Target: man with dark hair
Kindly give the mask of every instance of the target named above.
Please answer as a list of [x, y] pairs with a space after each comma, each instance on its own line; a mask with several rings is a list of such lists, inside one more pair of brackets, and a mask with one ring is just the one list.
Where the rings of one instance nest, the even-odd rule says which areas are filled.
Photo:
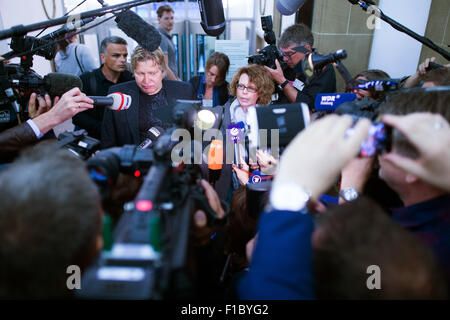
[[334, 70], [332, 65], [330, 64], [325, 67], [319, 72], [311, 77], [308, 77], [303, 71], [300, 63], [309, 53], [316, 52], [313, 48], [314, 38], [310, 29], [305, 24], [296, 24], [289, 27], [284, 31], [279, 40], [278, 46], [283, 55], [285, 61], [290, 69], [293, 69], [296, 74], [296, 81], [289, 81], [295, 79], [287, 79], [277, 60], [276, 61], [277, 68], [275, 70], [267, 67], [274, 80], [290, 102], [303, 102], [309, 105], [310, 110], [314, 110], [314, 103], [316, 95], [320, 93], [331, 93], [336, 91], [336, 79]]
[[361, 198], [354, 201], [334, 208], [321, 214], [318, 227], [314, 232], [312, 238], [312, 245], [314, 249], [314, 274], [316, 282], [316, 298], [321, 299], [446, 299], [446, 287], [440, 267], [432, 251], [411, 233], [398, 226], [381, 207], [368, 198]]
[[[83, 83], [83, 92], [89, 96], [107, 96], [109, 89], [112, 85], [132, 80], [134, 75], [126, 69], [127, 58], [128, 54], [127, 49], [127, 42], [122, 38], [115, 36], [105, 38], [101, 43], [100, 50], [100, 55], [102, 62], [101, 67], [90, 72], [85, 73], [80, 76]], [[81, 113], [73, 118], [73, 122], [77, 127], [77, 129], [85, 129], [92, 138], [101, 139], [101, 128], [103, 117], [105, 107], [96, 106], [94, 109]]]
[[161, 34], [161, 42], [160, 47], [163, 52], [167, 70], [166, 77], [169, 80], [179, 80], [178, 75], [178, 67], [175, 47], [172, 41], [172, 37], [171, 32], [174, 26], [174, 12], [172, 8], [168, 5], [163, 5], [158, 8], [157, 13], [159, 25], [159, 31]]
[[9, 201], [4, 201], [0, 207], [0, 299], [59, 299], [69, 297], [71, 293], [67, 286], [67, 280], [71, 274], [67, 272], [69, 266], [76, 265], [83, 271], [92, 262], [103, 245], [101, 233], [102, 212], [99, 194], [96, 186], [91, 180], [84, 163], [65, 149], [58, 149], [53, 145], [43, 143], [28, 150], [4, 171], [0, 172], [0, 192]]

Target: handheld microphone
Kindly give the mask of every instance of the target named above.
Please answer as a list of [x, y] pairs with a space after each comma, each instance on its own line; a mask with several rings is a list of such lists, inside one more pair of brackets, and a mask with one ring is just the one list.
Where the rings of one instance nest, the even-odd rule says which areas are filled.
[[383, 92], [383, 91], [396, 90], [400, 88], [400, 80], [396, 79], [380, 79], [382, 80], [371, 81], [355, 86], [354, 85], [354, 89], [359, 89], [376, 91]]
[[105, 106], [112, 110], [117, 111], [125, 110], [129, 108], [132, 102], [132, 100], [131, 96], [124, 94], [120, 92], [114, 92], [116, 93], [112, 93], [107, 96], [87, 96], [94, 101], [94, 105], [99, 106]]
[[340, 105], [345, 102], [353, 101], [357, 98], [356, 94], [352, 93], [326, 93], [322, 94], [317, 94], [315, 101], [315, 109], [319, 111], [333, 111]]
[[158, 126], [154, 127], [151, 127], [146, 133], [147, 138], [140, 144], [139, 143], [138, 149], [146, 149], [152, 146], [153, 142], [154, 142], [164, 133], [164, 129]]
[[140, 46], [149, 51], [153, 51], [157, 49], [160, 45], [161, 41], [161, 35], [155, 27], [151, 25], [146, 22], [134, 12], [129, 10], [121, 12], [117, 14], [115, 20], [117, 23], [118, 28], [122, 30], [125, 34], [135, 40]]
[[49, 73], [42, 79], [37, 78], [24, 80], [20, 79], [15, 79], [11, 80], [12, 86], [23, 86], [29, 88], [38, 88], [43, 87], [48, 94], [52, 97], [59, 96], [59, 97], [76, 86], [82, 90], [82, 83], [81, 79], [77, 76], [61, 73]]
[[198, 0], [201, 18], [201, 25], [206, 34], [210, 36], [219, 36], [225, 29], [225, 20], [223, 7], [222, 0]]
[[276, 5], [277, 9], [282, 15], [286, 15], [288, 16], [293, 14], [298, 10], [305, 4], [306, 0], [277, 0]]
[[211, 170], [220, 170], [222, 169], [223, 161], [223, 142], [224, 141], [215, 139], [211, 141], [210, 148], [208, 154], [208, 168]]

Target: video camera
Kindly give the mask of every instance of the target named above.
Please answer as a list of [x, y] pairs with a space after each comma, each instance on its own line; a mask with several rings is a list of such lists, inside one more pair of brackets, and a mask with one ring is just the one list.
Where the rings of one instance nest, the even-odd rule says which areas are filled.
[[78, 297], [84, 299], [158, 299], [179, 297], [186, 298], [192, 296], [195, 285], [190, 278], [188, 263], [193, 257], [187, 254], [190, 243], [190, 222], [192, 209], [201, 209], [207, 214], [209, 226], [217, 222], [214, 211], [209, 207], [207, 199], [199, 182], [202, 177], [202, 172], [199, 166], [194, 163], [195, 152], [191, 147], [191, 155], [184, 155], [183, 159], [190, 157], [191, 161], [176, 163], [171, 159], [179, 141], [172, 141], [172, 135], [176, 129], [190, 129], [194, 126], [200, 126], [198, 117], [193, 116], [195, 112], [199, 114], [200, 104], [185, 101], [176, 105], [173, 110], [173, 118], [175, 125], [159, 137], [152, 145], [151, 149], [141, 149], [137, 146], [130, 145], [100, 151], [86, 162], [95, 182], [103, 188], [109, 188], [108, 181], [116, 179], [119, 173], [133, 173], [145, 174], [142, 185], [135, 199], [124, 206], [125, 210], [116, 226], [114, 233], [114, 242], [110, 251], [104, 250], [95, 263], [86, 271], [82, 281], [82, 289], [77, 292]]

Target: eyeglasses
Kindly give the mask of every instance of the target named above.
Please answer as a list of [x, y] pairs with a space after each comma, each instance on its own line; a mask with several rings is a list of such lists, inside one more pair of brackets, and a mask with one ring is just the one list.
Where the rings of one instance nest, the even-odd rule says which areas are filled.
[[250, 87], [246, 87], [246, 86], [242, 84], [238, 84], [237, 83], [236, 88], [242, 91], [245, 91], [243, 90], [247, 89], [247, 92], [254, 93], [258, 92], [257, 91], [257, 89]]
[[282, 51], [282, 56], [288, 58], [286, 59], [291, 59], [292, 56], [298, 52], [293, 52], [288, 54], [283, 52]]

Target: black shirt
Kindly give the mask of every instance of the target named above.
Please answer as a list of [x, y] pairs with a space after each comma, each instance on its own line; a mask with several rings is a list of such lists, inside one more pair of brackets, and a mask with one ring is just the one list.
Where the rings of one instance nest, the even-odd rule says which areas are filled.
[[333, 66], [329, 64], [319, 73], [314, 75], [312, 78], [308, 79], [306, 77], [303, 73], [303, 70], [298, 67], [302, 64], [300, 62], [294, 69], [298, 74], [297, 78], [306, 84], [302, 91], [299, 91], [296, 98], [296, 102], [303, 102], [309, 105], [310, 110], [315, 111], [315, 99], [318, 94], [323, 93], [332, 93], [336, 92], [336, 77], [335, 72]]
[[153, 127], [160, 127], [166, 129], [172, 127], [172, 123], [162, 120], [154, 114], [164, 111], [161, 109], [168, 109], [169, 107], [166, 96], [165, 88], [162, 88], [159, 92], [154, 95], [149, 95], [139, 90], [139, 130], [140, 142], [147, 138], [146, 134], [149, 129]]
[[[103, 66], [90, 72], [83, 73], [80, 77], [83, 84], [83, 88], [82, 92], [89, 96], [107, 96], [110, 86], [120, 83], [129, 81], [134, 79], [133, 75], [130, 71], [126, 70], [120, 74], [117, 83], [114, 83], [105, 78], [105, 77], [101, 70]], [[92, 109], [90, 109], [78, 114], [73, 117], [73, 123], [78, 127], [87, 130], [89, 136], [97, 139], [101, 139], [101, 126], [105, 107], [96, 106]]]

